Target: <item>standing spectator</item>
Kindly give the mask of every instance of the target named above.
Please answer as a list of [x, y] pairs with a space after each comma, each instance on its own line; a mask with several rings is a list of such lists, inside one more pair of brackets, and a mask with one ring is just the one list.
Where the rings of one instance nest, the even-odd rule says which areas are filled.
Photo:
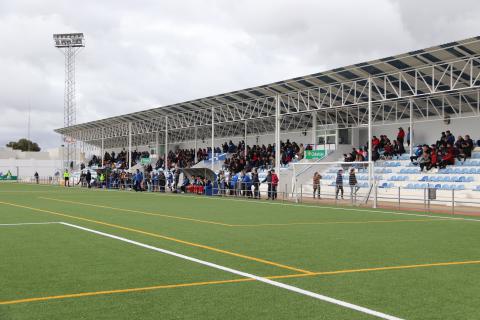
[[244, 171], [243, 175], [243, 179], [242, 180], [244, 193], [243, 195], [247, 197], [252, 197], [251, 186], [251, 180], [250, 176], [246, 173]]
[[272, 200], [278, 199], [277, 198], [277, 189], [279, 181], [279, 179], [277, 175], [273, 169], [271, 170], [272, 174]]
[[152, 182], [151, 175], [150, 171], [146, 170], [145, 173], [145, 182], [147, 186], [147, 192], [151, 192], [152, 190]]
[[38, 183], [39, 185], [39, 176], [38, 172], [35, 172], [34, 177], [37, 185]]
[[313, 198], [315, 198], [316, 194], [318, 195], [318, 199], [320, 199], [320, 188], [321, 188], [320, 184], [322, 176], [317, 172], [315, 172], [313, 176]]
[[341, 199], [343, 199], [344, 192], [343, 185], [343, 170], [341, 169], [339, 169], [337, 173], [336, 180], [336, 200], [338, 200], [338, 195], [340, 191], [341, 193]]
[[88, 188], [91, 188], [91, 180], [92, 178], [91, 173], [88, 169], [85, 177], [86, 181], [86, 183]]
[[158, 174], [159, 191], [163, 193], [165, 192], [166, 181], [165, 172], [160, 170]]
[[305, 150], [303, 143], [301, 143], [299, 149], [298, 155], [298, 159], [301, 160], [304, 158], [304, 154]]
[[252, 181], [254, 189], [254, 198], [257, 199], [257, 198], [260, 199], [260, 194], [259, 190], [260, 182], [258, 173], [256, 168], [253, 169], [252, 177]]
[[402, 145], [404, 144], [405, 132], [403, 128], [401, 127], [399, 127], [398, 130], [399, 130], [397, 134], [397, 139], [398, 143]]
[[64, 176], [64, 185], [65, 187], [69, 187], [70, 186], [69, 183], [69, 179], [70, 175], [68, 169], [65, 169]]
[[142, 191], [142, 185], [141, 187], [143, 180], [143, 176], [139, 169], [138, 170], [137, 168], [136, 173], [134, 176], [134, 189], [136, 192], [141, 191]]
[[350, 171], [349, 175], [349, 179], [350, 193], [351, 199], [353, 202], [353, 196], [356, 195], [356, 194], [359, 189], [357, 179], [355, 173], [355, 168], [351, 168]]

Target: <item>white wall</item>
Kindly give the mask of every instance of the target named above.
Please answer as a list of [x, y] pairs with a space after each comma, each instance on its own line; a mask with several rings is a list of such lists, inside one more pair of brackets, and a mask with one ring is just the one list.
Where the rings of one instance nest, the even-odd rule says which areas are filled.
[[62, 173], [62, 160], [40, 160], [30, 159], [26, 160], [16, 159], [0, 159], [0, 170], [4, 175], [9, 169], [13, 175], [17, 175], [17, 174], [21, 177], [33, 177], [34, 173], [37, 172], [39, 173], [40, 177], [45, 177], [54, 176], [55, 172], [60, 171], [58, 172]]

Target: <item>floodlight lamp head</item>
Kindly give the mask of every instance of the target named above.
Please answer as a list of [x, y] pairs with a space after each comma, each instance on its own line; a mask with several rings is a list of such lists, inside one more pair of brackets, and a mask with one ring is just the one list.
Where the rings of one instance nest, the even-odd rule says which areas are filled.
[[83, 33], [73, 33], [69, 34], [54, 34], [53, 36], [55, 47], [59, 48], [78, 47], [85, 47], [84, 38], [84, 37]]

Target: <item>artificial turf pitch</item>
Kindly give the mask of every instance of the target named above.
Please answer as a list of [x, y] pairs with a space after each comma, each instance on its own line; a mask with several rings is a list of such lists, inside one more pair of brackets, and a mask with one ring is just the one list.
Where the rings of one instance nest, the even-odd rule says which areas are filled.
[[26, 224], [22, 223], [65, 222], [138, 242], [269, 279], [404, 319], [480, 319], [480, 220], [471, 217], [431, 216], [420, 214], [397, 214], [391, 211], [321, 207], [267, 202], [151, 193], [94, 190], [15, 184], [0, 184], [0, 310], [1, 319], [376, 319], [367, 314], [187, 260], [60, 224]]

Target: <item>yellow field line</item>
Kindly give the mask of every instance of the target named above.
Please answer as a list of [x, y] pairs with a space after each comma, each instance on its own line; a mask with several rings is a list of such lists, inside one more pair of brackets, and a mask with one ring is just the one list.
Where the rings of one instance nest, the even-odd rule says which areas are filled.
[[255, 279], [243, 278], [242, 279], [222, 280], [217, 281], [199, 282], [179, 284], [167, 285], [162, 285], [146, 287], [123, 289], [103, 291], [69, 294], [53, 296], [39, 297], [22, 299], [16, 300], [4, 301], [0, 301], [0, 305], [7, 305], [23, 303], [43, 301], [59, 299], [74, 298], [102, 295], [121, 293], [141, 292], [160, 289], [164, 289], [186, 287], [207, 285], [239, 282], [252, 281]]
[[126, 212], [137, 213], [146, 215], [157, 216], [173, 219], [183, 220], [201, 223], [218, 225], [230, 227], [234, 225], [214, 221], [204, 220], [197, 219], [177, 216], [162, 214], [130, 209], [120, 208], [107, 206], [103, 205], [99, 205], [81, 202], [45, 197], [37, 197], [40, 199], [66, 203], [75, 204], [86, 206], [96, 207], [101, 208], [120, 211]]
[[339, 270], [335, 271], [313, 272], [309, 274], [296, 274], [292, 275], [276, 276], [276, 279], [297, 278], [302, 277], [315, 276], [330, 275], [334, 275], [352, 273], [370, 272], [375, 271], [383, 271], [396, 270], [409, 269], [424, 268], [433, 267], [448, 266], [465, 265], [480, 264], [480, 260], [474, 260], [470, 261], [444, 262], [437, 263], [423, 264], [411, 265], [391, 266], [381, 267], [367, 268], [359, 269]]
[[106, 226], [150, 236], [167, 240], [187, 245], [204, 249], [229, 255], [245, 259], [254, 261], [273, 266], [307, 274], [312, 273], [309, 271], [293, 267], [270, 261], [259, 258], [254, 257], [233, 252], [209, 246], [191, 242], [171, 237], [149, 232], [138, 229], [131, 228], [96, 220], [80, 217], [75, 216], [63, 213], [21, 205], [14, 203], [0, 201], [0, 205], [1, 204], [27, 209], [35, 211], [42, 212], [88, 222]]
[[424, 222], [441, 221], [445, 220], [435, 219], [399, 219], [397, 220], [378, 220], [356, 221], [337, 221], [315, 222], [295, 222], [291, 223], [265, 224], [251, 224], [237, 225], [233, 225], [233, 227], [252, 227], [273, 226], [279, 226], [302, 225], [319, 225], [342, 224], [365, 224], [386, 223], [409, 222]]
[[[142, 292], [160, 289], [166, 289], [220, 284], [246, 282], [255, 281], [255, 279], [247, 278], [239, 278], [241, 279], [221, 280], [177, 284], [152, 286], [146, 287], [122, 289], [102, 291], [78, 293], [53, 296], [39, 297], [20, 299], [16, 300], [0, 301], [0, 305], [7, 305], [31, 302], [35, 302], [53, 300], [57, 299], [76, 298], [91, 296], [103, 295], [121, 293]], [[396, 270], [420, 268], [463, 265], [480, 264], [480, 260], [476, 260], [472, 261], [444, 262], [438, 263], [409, 265], [382, 267], [355, 269], [320, 272], [313, 272], [309, 274], [296, 274], [263, 277], [269, 279], [281, 279], [307, 277], [325, 275], [335, 275], [353, 273], [381, 271]]]
[[40, 199], [73, 204], [88, 206], [120, 211], [136, 213], [154, 216], [157, 216], [175, 219], [184, 220], [202, 223], [219, 225], [229, 227], [253, 227], [276, 226], [308, 225], [319, 225], [342, 224], [355, 224], [386, 223], [409, 222], [418, 222], [441, 221], [445, 221], [438, 219], [409, 219], [387, 220], [378, 220], [356, 221], [337, 221], [315, 222], [301, 222], [283, 223], [249, 224], [229, 224], [213, 221], [195, 219], [149, 212], [137, 210], [114, 207], [81, 202], [76, 201], [45, 197], [37, 197]]

